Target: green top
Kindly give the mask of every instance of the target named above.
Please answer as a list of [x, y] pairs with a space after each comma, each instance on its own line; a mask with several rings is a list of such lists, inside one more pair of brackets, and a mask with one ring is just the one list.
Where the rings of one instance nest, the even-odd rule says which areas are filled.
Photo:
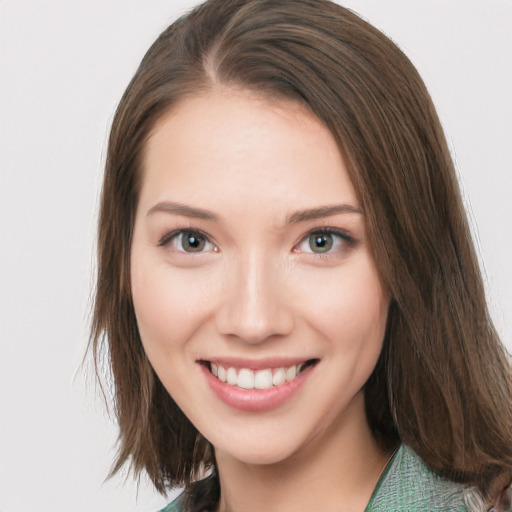
[[[410, 449], [402, 445], [397, 451], [379, 480], [365, 512], [469, 512], [464, 500], [464, 486], [442, 478], [429, 470], [423, 461]], [[182, 512], [180, 505], [180, 497], [159, 512]]]
[[432, 472], [418, 456], [410, 449], [402, 445], [396, 453], [380, 479], [364, 512], [418, 512], [422, 511], [437, 512], [468, 512], [464, 499], [464, 486], [445, 479]]

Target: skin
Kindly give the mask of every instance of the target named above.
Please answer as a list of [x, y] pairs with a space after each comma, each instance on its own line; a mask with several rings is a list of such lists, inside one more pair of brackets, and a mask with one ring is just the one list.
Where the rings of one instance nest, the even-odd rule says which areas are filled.
[[[271, 100], [245, 91], [217, 87], [207, 94], [183, 100], [157, 124], [147, 144], [141, 192], [136, 214], [131, 259], [131, 274], [133, 299], [143, 346], [162, 383], [197, 429], [214, 445], [221, 485], [220, 510], [296, 511], [331, 510], [363, 511], [389, 455], [379, 450], [367, 426], [362, 388], [376, 364], [382, 345], [389, 301], [366, 242], [364, 217], [333, 136], [304, 106], [290, 101]], [[261, 412], [241, 411], [222, 402], [207, 384], [201, 361], [225, 357], [256, 361], [279, 357], [319, 360], [296, 393], [280, 407]], [[203, 246], [199, 252], [190, 252], [178, 230], [196, 230]], [[310, 234], [321, 228], [337, 231], [322, 233], [333, 247], [322, 254]], [[175, 203], [209, 211], [214, 218], [197, 218], [190, 210], [175, 208]], [[343, 204], [351, 211], [322, 212], [315, 209]], [[306, 218], [296, 212], [314, 209], [316, 218]]]

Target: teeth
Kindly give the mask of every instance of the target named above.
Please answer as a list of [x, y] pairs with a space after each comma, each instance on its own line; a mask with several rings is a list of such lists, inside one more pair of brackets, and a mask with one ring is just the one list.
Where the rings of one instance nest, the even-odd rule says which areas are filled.
[[286, 381], [288, 382], [294, 379], [297, 375], [297, 368], [296, 366], [292, 366], [292, 367], [287, 368], [285, 374]]
[[221, 381], [230, 385], [245, 389], [258, 389], [263, 390], [272, 388], [274, 386], [279, 386], [294, 379], [302, 372], [306, 365], [304, 361], [298, 365], [294, 365], [286, 368], [283, 367], [275, 369], [266, 369], [255, 371], [245, 368], [237, 370], [233, 367], [226, 368], [217, 363], [211, 363], [211, 373]]
[[242, 369], [239, 371], [238, 378], [238, 384], [237, 382], [238, 387], [246, 389], [253, 389], [254, 387], [254, 375], [252, 371], [248, 369]]
[[231, 385], [237, 385], [238, 379], [237, 373], [235, 369], [231, 367], [227, 370], [226, 376], [227, 382], [227, 383]]
[[272, 379], [273, 383], [274, 386], [278, 386], [284, 384], [286, 380], [285, 375], [285, 369], [283, 368], [279, 368], [274, 374]]
[[269, 389], [272, 387], [273, 383], [272, 373], [270, 369], [258, 371], [255, 373], [254, 384], [255, 389]]

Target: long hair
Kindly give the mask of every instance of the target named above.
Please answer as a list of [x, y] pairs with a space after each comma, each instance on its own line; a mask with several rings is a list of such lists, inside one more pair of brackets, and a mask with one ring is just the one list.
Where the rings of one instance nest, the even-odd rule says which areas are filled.
[[494, 479], [512, 473], [512, 390], [510, 360], [496, 333], [487, 310], [483, 284], [451, 157], [437, 114], [425, 86], [411, 62], [386, 36], [351, 12], [327, 0], [209, 0], [165, 29], [147, 52], [121, 100], [111, 128], [99, 217], [97, 287], [90, 343], [97, 358], [106, 345], [115, 385], [115, 407], [120, 429], [120, 447], [113, 473], [129, 462], [136, 472], [146, 470], [159, 492], [183, 485], [205, 508], [212, 507], [219, 495], [215, 474], [202, 488], [193, 482], [215, 465], [212, 448], [175, 404], [152, 369], [142, 347], [131, 297], [129, 268], [132, 232], [140, 185], [145, 144], [156, 122], [180, 101], [220, 85], [245, 88], [276, 99], [291, 98], [307, 106], [333, 133], [362, 207], [374, 262], [392, 296], [382, 354], [365, 388], [366, 414], [375, 437], [385, 448], [401, 442], [411, 447], [433, 471], [455, 481], [475, 486], [488, 498]]

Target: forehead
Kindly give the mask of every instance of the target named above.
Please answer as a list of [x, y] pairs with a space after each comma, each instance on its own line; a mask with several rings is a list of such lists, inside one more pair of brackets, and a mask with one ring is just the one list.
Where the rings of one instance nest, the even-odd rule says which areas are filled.
[[270, 99], [251, 92], [228, 89], [215, 89], [207, 94], [182, 100], [158, 122], [148, 140], [145, 153], [141, 197], [141, 202], [171, 199], [192, 201], [221, 207], [225, 204], [238, 202], [241, 207], [256, 203], [278, 202], [282, 204], [301, 202], [328, 204], [343, 202], [357, 203], [355, 194], [338, 147], [331, 133], [305, 106], [295, 101]]

